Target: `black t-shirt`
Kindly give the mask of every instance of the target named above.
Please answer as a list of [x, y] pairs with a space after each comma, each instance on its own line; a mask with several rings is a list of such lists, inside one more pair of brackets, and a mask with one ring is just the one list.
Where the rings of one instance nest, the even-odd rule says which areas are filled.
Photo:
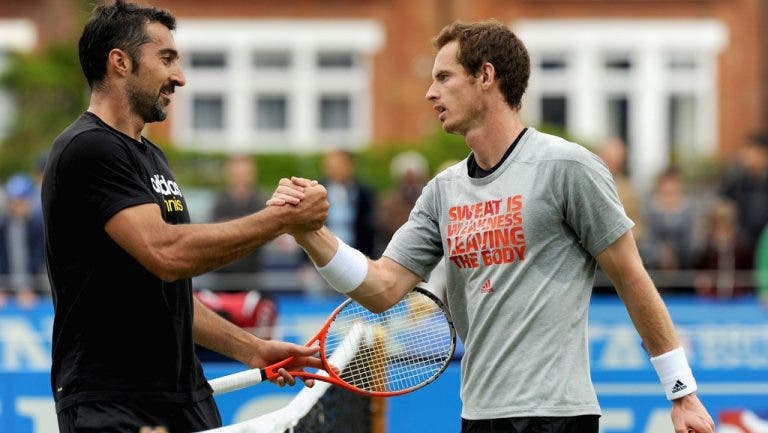
[[148, 271], [109, 237], [104, 228], [107, 221], [119, 211], [140, 204], [155, 203], [160, 207], [163, 219], [170, 224], [181, 224], [190, 222], [186, 202], [168, 167], [167, 161], [162, 151], [146, 139], [139, 142], [108, 126], [93, 114], [85, 112], [54, 141], [43, 182], [42, 196], [46, 227], [46, 255], [54, 302], [52, 388], [58, 411], [77, 403], [97, 401], [188, 402], [198, 401], [212, 394], [195, 353], [192, 333], [193, 303], [191, 280], [187, 279], [166, 283]]

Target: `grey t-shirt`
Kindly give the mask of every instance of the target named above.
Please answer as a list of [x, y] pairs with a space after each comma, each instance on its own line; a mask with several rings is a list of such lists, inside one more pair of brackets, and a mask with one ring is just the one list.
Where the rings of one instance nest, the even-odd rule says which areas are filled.
[[463, 403], [462, 418], [481, 419], [526, 416], [571, 416], [601, 413], [590, 378], [587, 338], [588, 307], [596, 265], [595, 257], [634, 226], [622, 208], [610, 172], [599, 158], [581, 146], [529, 128], [512, 153], [494, 173], [482, 179], [469, 178], [465, 159], [432, 179], [424, 189], [408, 220], [393, 237], [384, 254], [425, 279], [442, 256], [446, 262], [447, 299], [458, 333], [465, 346], [462, 368], [461, 396]]

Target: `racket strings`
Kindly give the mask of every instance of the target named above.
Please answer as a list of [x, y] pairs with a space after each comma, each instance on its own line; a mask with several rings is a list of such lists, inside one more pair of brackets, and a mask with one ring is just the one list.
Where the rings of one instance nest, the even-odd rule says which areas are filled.
[[[426, 295], [414, 291], [394, 306], [383, 313], [375, 314], [356, 303], [351, 302], [340, 311], [329, 329], [325, 344], [326, 353], [332, 353], [340, 349], [354, 354], [351, 360], [342, 370], [339, 375], [343, 381], [361, 390], [373, 392], [395, 392], [420, 387], [434, 379], [442, 370], [451, 357], [454, 341], [452, 328], [443, 310]], [[359, 332], [361, 338], [345, 340], [345, 336]], [[351, 341], [360, 341], [359, 346], [353, 347]]]

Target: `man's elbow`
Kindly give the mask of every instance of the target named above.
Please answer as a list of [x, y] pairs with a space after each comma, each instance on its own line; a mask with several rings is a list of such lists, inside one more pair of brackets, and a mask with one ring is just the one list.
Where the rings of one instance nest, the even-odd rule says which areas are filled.
[[190, 275], [189, 267], [175, 255], [165, 253], [158, 251], [145, 266], [151, 273], [163, 281], [168, 283], [176, 281], [180, 279], [189, 277]]
[[184, 275], [180, 272], [170, 269], [166, 269], [158, 267], [154, 269], [148, 269], [151, 273], [164, 282], [171, 283], [180, 279], [184, 278]]
[[[387, 310], [399, 302], [402, 298], [404, 294], [399, 291], [397, 287], [397, 282], [394, 278], [380, 277], [375, 287], [370, 287], [362, 294], [351, 293], [352, 297], [367, 309], [375, 314], [379, 314]], [[354, 291], [360, 291], [360, 287]]]

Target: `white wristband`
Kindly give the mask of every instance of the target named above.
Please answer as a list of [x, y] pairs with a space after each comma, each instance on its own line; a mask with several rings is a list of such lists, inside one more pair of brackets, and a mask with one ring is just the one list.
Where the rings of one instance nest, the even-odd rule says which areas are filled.
[[678, 348], [650, 359], [659, 377], [668, 399], [673, 400], [695, 392], [697, 389], [697, 384], [690, 368], [683, 347]]
[[337, 238], [338, 242], [338, 247], [336, 253], [328, 263], [324, 266], [317, 268], [319, 272], [335, 290], [341, 293], [348, 293], [360, 286], [367, 275], [368, 269], [368, 261], [363, 253], [349, 246], [340, 239]]

